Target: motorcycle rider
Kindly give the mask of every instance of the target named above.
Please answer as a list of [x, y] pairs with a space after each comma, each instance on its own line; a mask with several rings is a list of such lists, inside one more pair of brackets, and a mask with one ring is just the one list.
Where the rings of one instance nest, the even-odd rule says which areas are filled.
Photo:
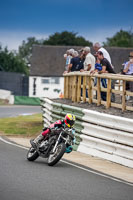
[[[75, 129], [73, 127], [75, 123], [76, 117], [75, 119], [75, 115], [69, 113], [65, 116], [64, 120], [59, 120], [52, 124], [48, 127], [44, 128], [42, 133], [34, 139], [33, 143], [32, 141], [32, 146], [36, 146], [35, 147], [43, 140], [45, 140], [46, 136], [52, 132], [54, 133], [56, 130], [62, 127], [63, 128], [72, 128], [72, 133], [75, 134]], [[72, 146], [68, 146], [66, 149], [66, 153], [70, 153], [72, 150], [73, 149]], [[75, 142], [75, 138], [74, 136], [73, 143], [74, 144]]]

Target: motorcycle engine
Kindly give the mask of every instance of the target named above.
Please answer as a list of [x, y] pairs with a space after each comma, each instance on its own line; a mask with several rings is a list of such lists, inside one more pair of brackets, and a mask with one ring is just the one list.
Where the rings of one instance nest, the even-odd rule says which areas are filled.
[[48, 140], [44, 141], [40, 144], [39, 149], [42, 153], [43, 152], [48, 148], [48, 141], [46, 141]]

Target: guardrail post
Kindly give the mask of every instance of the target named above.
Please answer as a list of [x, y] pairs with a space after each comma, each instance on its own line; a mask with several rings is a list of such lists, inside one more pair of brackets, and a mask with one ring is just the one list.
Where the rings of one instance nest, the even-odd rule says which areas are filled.
[[78, 76], [78, 80], [77, 89], [77, 102], [80, 102], [81, 98], [81, 76]]
[[77, 77], [76, 74], [73, 78], [72, 83], [72, 101], [76, 102], [77, 100]]
[[69, 91], [68, 94], [70, 100], [72, 97], [72, 81], [73, 77], [69, 76], [68, 83], [69, 87]]
[[86, 102], [86, 76], [83, 76], [83, 102]]
[[89, 104], [93, 103], [92, 102], [92, 88], [91, 77], [89, 76], [88, 90]]
[[107, 97], [107, 101], [106, 108], [109, 108], [111, 104], [111, 79], [108, 79], [107, 90], [107, 95], [106, 95]]
[[101, 105], [101, 88], [100, 83], [101, 81], [99, 77], [97, 79], [97, 104], [98, 106]]
[[122, 98], [122, 111], [125, 111], [126, 109], [126, 102], [125, 98], [126, 92], [126, 82], [127, 81], [123, 80], [123, 85]]
[[64, 83], [65, 81], [64, 88], [64, 93], [65, 97], [63, 98], [69, 98], [69, 84], [68, 86], [69, 82], [68, 83], [69, 77], [68, 76], [63, 77], [65, 78]]

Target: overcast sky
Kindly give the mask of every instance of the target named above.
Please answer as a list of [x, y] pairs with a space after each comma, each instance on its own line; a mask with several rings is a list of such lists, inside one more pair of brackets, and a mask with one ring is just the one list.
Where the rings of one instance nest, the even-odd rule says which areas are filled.
[[106, 37], [112, 37], [115, 33], [121, 29], [128, 31], [133, 28], [133, 0], [0, 0], [0, 42], [3, 47], [7, 45], [9, 49], [17, 49], [20, 44], [21, 46], [22, 40], [26, 40], [27, 37], [35, 36], [38, 39], [46, 39], [50, 35], [56, 32], [69, 31], [77, 32], [79, 35], [84, 37], [92, 42], [101, 42], [106, 41]]

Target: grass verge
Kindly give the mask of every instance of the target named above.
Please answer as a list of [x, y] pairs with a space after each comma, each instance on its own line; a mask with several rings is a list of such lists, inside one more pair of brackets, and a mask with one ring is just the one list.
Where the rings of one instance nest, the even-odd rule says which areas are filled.
[[34, 135], [38, 135], [42, 129], [43, 128], [42, 119], [42, 114], [34, 114], [36, 115], [22, 116], [15, 117], [9, 118], [1, 118], [0, 121], [0, 133], [4, 134], [5, 135], [12, 135], [17, 136], [15, 135], [22, 136], [30, 137]]

